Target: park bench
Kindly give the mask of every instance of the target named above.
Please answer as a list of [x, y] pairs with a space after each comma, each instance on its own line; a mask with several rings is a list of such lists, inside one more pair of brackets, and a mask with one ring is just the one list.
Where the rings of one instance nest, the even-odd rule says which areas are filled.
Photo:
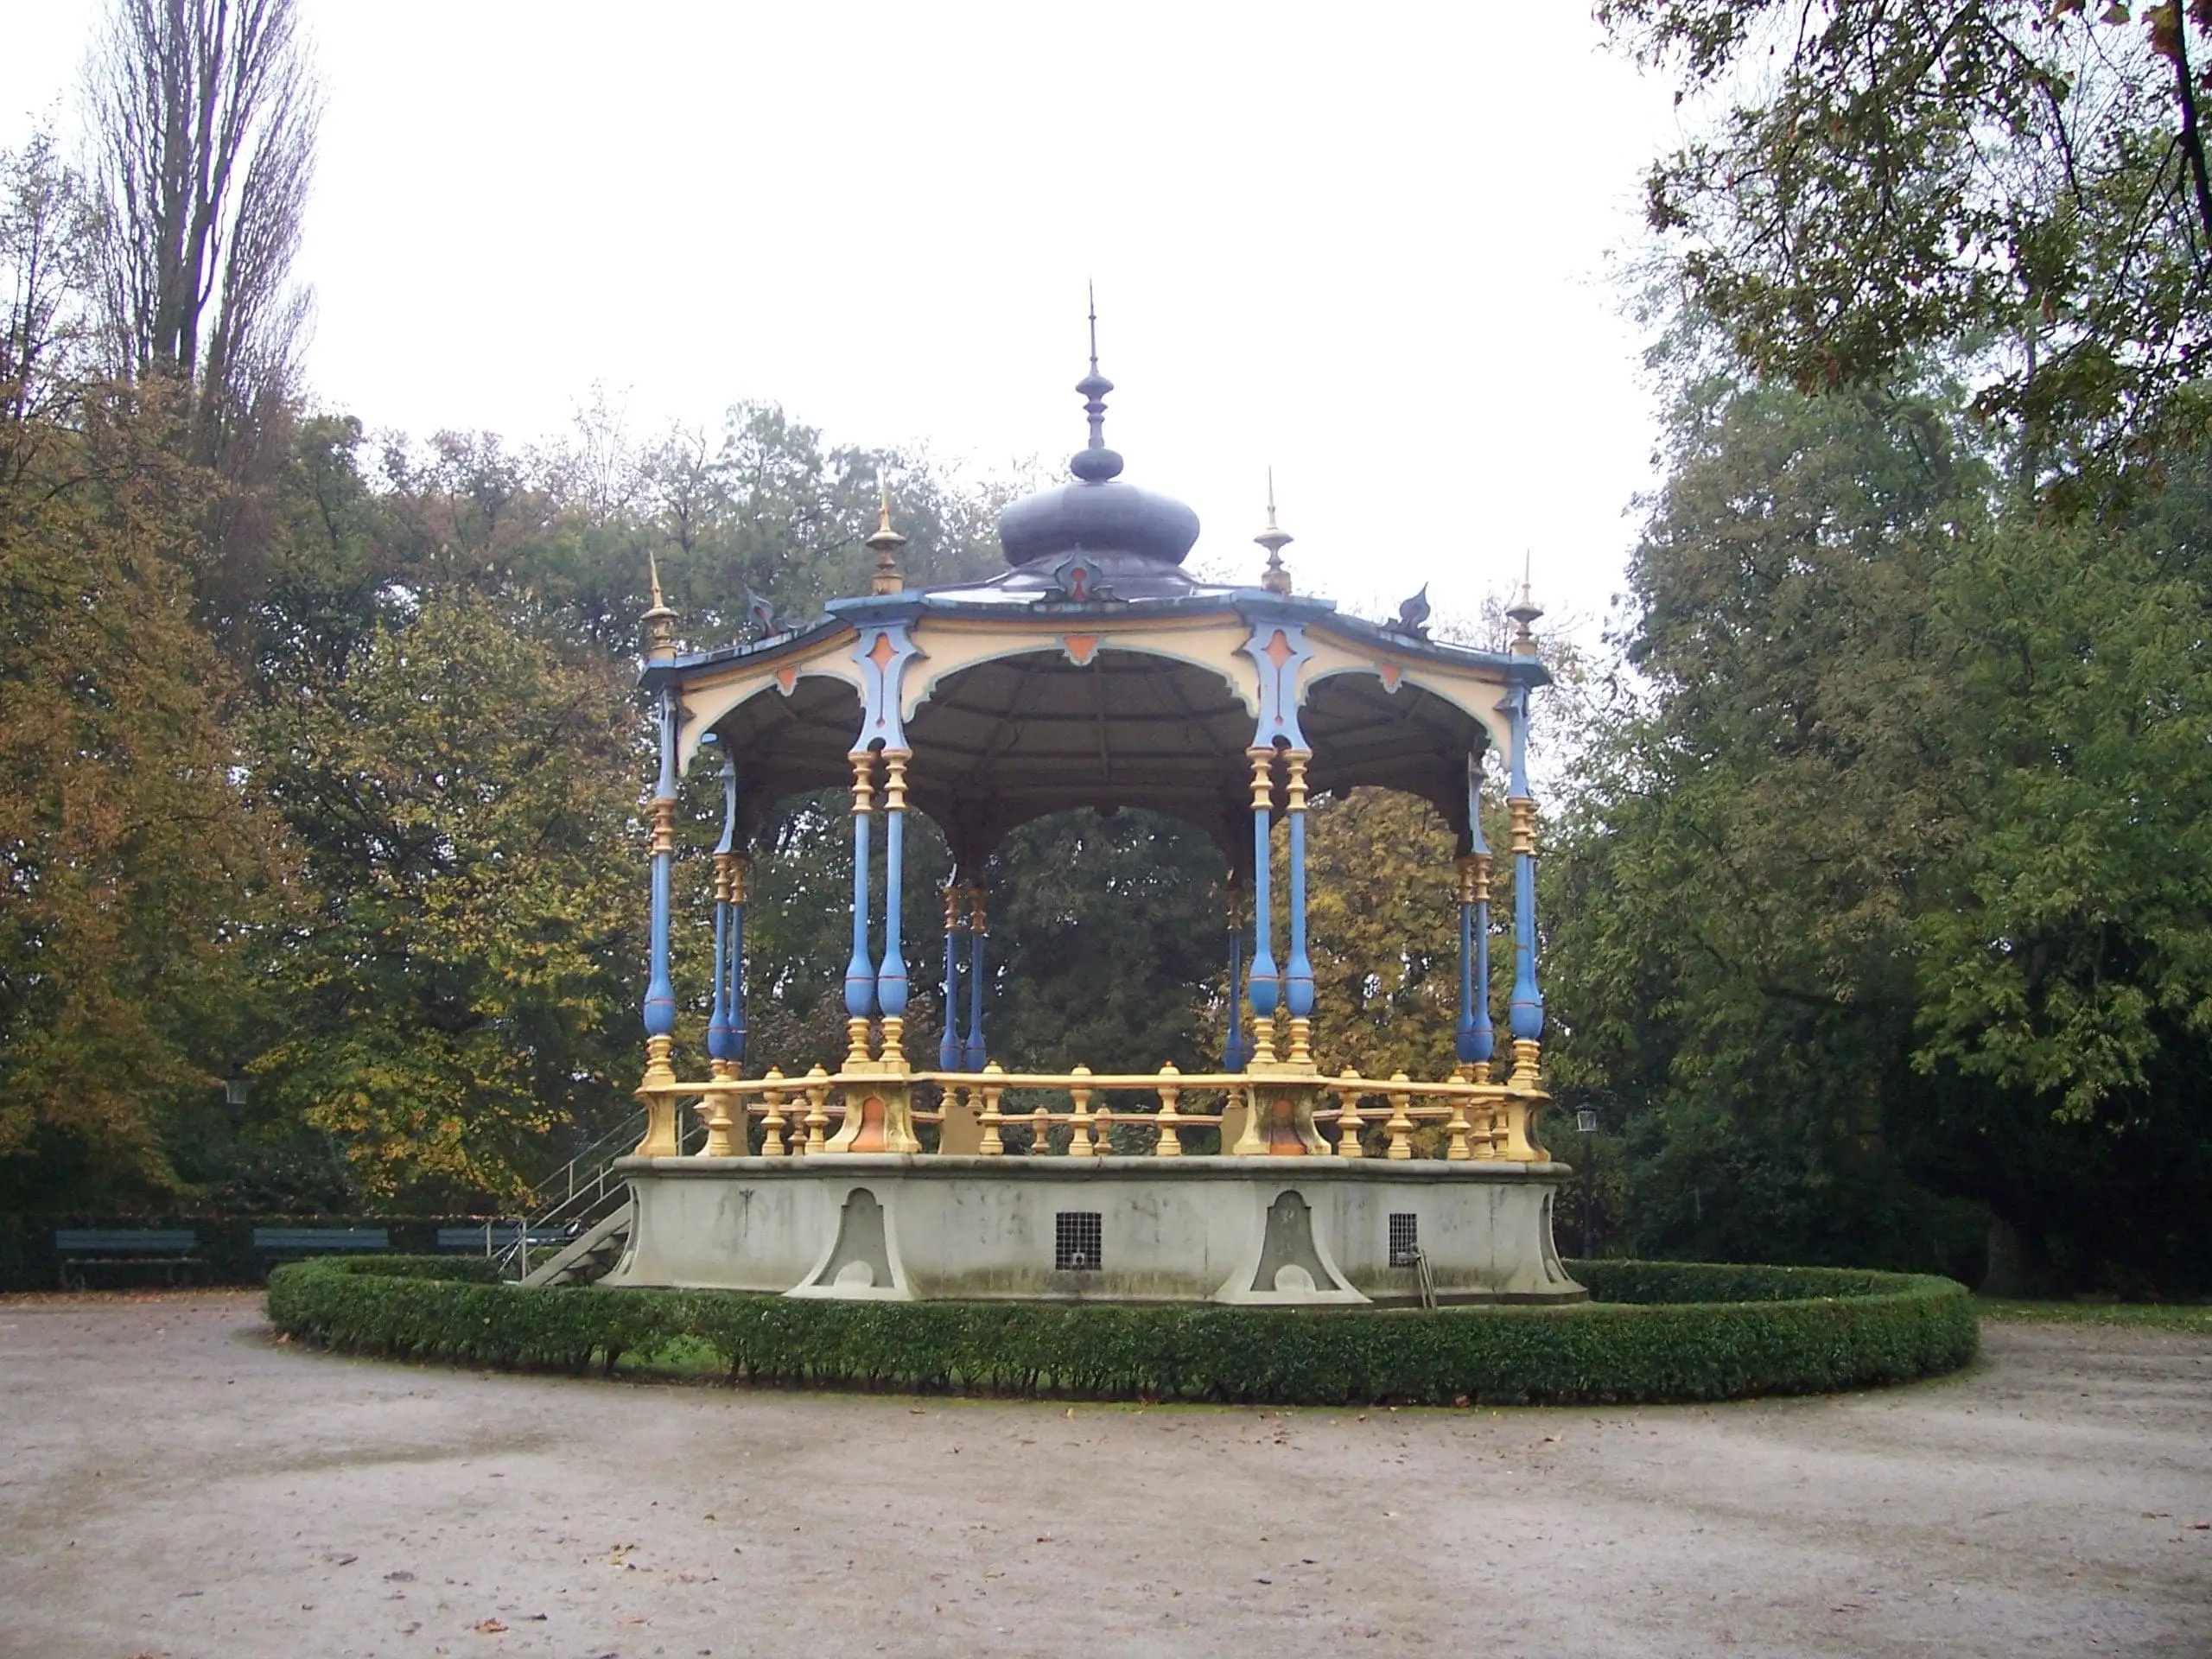
[[[490, 1223], [474, 1225], [440, 1226], [436, 1233], [436, 1248], [441, 1251], [471, 1250], [490, 1255], [512, 1248], [522, 1233], [522, 1228], [516, 1223]], [[580, 1229], [556, 1225], [529, 1229], [528, 1243], [532, 1250], [557, 1247], [569, 1242]]]
[[54, 1248], [59, 1264], [60, 1286], [64, 1290], [89, 1288], [96, 1273], [104, 1279], [112, 1272], [157, 1271], [164, 1286], [207, 1276], [208, 1262], [196, 1253], [199, 1237], [193, 1229], [64, 1229], [54, 1233]]
[[279, 1260], [296, 1259], [318, 1254], [359, 1254], [386, 1251], [390, 1247], [388, 1229], [378, 1227], [308, 1227], [257, 1226], [252, 1231], [252, 1249], [257, 1257], [265, 1258], [264, 1266], [274, 1266]]

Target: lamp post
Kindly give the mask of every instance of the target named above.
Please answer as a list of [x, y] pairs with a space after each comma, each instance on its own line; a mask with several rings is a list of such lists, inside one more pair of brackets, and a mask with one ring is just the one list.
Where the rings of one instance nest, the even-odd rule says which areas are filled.
[[1594, 1186], [1594, 1137], [1598, 1128], [1598, 1114], [1592, 1109], [1581, 1108], [1576, 1113], [1576, 1128], [1584, 1139], [1582, 1211], [1583, 1233], [1582, 1256], [1586, 1261], [1592, 1257]]

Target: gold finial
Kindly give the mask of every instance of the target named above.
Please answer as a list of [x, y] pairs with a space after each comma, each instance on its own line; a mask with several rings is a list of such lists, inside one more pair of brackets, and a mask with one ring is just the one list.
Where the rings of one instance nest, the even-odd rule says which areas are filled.
[[908, 540], [893, 528], [891, 522], [891, 500], [887, 479], [882, 482], [879, 526], [866, 540], [865, 544], [875, 552], [876, 563], [871, 577], [870, 592], [875, 595], [892, 595], [903, 592], [903, 575], [896, 556]]
[[1277, 524], [1271, 465], [1268, 469], [1267, 527], [1253, 539], [1268, 551], [1268, 561], [1262, 580], [1262, 587], [1268, 592], [1287, 597], [1293, 592], [1290, 576], [1280, 556], [1281, 549], [1295, 539]]
[[648, 662], [671, 661], [677, 654], [674, 642], [673, 626], [677, 613], [665, 603], [658, 575], [657, 560], [652, 550], [647, 547], [652, 604], [643, 619], [645, 629]]
[[1518, 592], [1504, 613], [1516, 624], [1516, 632], [1509, 648], [1513, 655], [1535, 656], [1537, 648], [1531, 632], [1531, 625], [1545, 613], [1533, 599], [1530, 575], [1532, 556], [1524, 553], [1524, 575]]

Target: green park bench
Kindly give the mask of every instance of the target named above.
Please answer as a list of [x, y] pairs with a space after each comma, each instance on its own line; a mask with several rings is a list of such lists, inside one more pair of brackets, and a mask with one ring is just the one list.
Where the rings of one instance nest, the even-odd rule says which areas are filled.
[[[436, 1248], [441, 1251], [474, 1250], [488, 1255], [514, 1247], [523, 1230], [518, 1224], [496, 1223], [439, 1227], [436, 1233]], [[531, 1249], [556, 1248], [569, 1242], [578, 1230], [570, 1226], [531, 1227], [527, 1238]]]
[[390, 1249], [389, 1229], [378, 1227], [308, 1227], [257, 1226], [252, 1230], [251, 1249], [264, 1267], [276, 1265], [280, 1261], [295, 1260], [321, 1254], [363, 1254], [385, 1251]]
[[54, 1233], [54, 1249], [59, 1266], [61, 1289], [89, 1289], [96, 1274], [105, 1280], [110, 1274], [157, 1271], [164, 1286], [207, 1277], [209, 1263], [196, 1253], [199, 1243], [196, 1230], [186, 1229], [63, 1229]]

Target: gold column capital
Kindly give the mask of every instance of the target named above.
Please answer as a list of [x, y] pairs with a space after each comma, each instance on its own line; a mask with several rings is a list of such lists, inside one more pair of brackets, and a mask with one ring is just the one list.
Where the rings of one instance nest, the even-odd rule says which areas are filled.
[[1512, 849], [1514, 855], [1535, 856], [1537, 851], [1537, 809], [1535, 800], [1528, 797], [1513, 797], [1508, 802]]
[[852, 811], [855, 816], [865, 816], [873, 811], [873, 778], [876, 753], [869, 748], [852, 751], [848, 756], [855, 779], [852, 789], [854, 802]]
[[1276, 752], [1272, 747], [1252, 748], [1247, 751], [1252, 774], [1252, 808], [1256, 812], [1273, 810], [1273, 772]]

